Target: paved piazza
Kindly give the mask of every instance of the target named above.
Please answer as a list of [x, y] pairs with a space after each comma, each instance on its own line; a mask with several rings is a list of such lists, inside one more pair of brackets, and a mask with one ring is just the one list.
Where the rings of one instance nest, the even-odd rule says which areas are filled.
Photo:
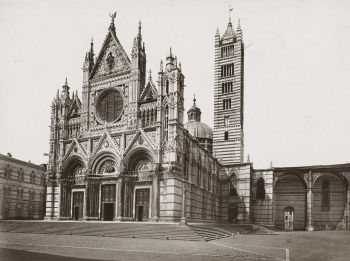
[[51, 235], [12, 233], [0, 233], [0, 254], [1, 260], [40, 260], [60, 261], [65, 260], [189, 260], [244, 260], [248, 261], [253, 260], [318, 260], [349, 260], [350, 252], [348, 245], [350, 238], [350, 232], [335, 231], [309, 232], [281, 232], [271, 235], [240, 235], [228, 238], [206, 242], [197, 242], [173, 240], [162, 240], [118, 238], [83, 236]]

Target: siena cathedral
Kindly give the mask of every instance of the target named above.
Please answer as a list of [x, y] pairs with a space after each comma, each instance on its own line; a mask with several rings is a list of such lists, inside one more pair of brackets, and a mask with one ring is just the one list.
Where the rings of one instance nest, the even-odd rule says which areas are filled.
[[185, 77], [180, 63], [172, 51], [161, 61], [156, 79], [146, 73], [146, 52], [142, 37], [140, 22], [129, 57], [117, 37], [114, 13], [100, 52], [96, 56], [92, 42], [83, 62], [83, 79], [81, 99], [76, 91], [71, 93], [67, 80], [51, 103], [50, 154], [47, 175], [46, 220], [87, 220], [177, 222], [218, 222], [253, 223], [278, 227], [285, 230], [338, 228], [348, 226], [350, 164], [319, 166], [278, 168], [255, 170], [252, 163], [243, 159], [244, 138], [243, 131], [244, 71], [244, 46], [242, 32], [239, 22], [235, 31], [230, 19], [222, 35], [217, 29], [215, 36], [214, 97], [214, 130], [201, 121], [201, 112], [194, 97], [192, 107], [186, 112], [188, 120], [184, 121], [184, 96]]

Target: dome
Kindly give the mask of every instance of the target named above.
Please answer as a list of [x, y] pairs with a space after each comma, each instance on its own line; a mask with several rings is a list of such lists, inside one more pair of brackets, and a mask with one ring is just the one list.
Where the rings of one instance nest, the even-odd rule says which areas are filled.
[[202, 122], [201, 121], [201, 110], [196, 105], [196, 101], [195, 97], [194, 97], [192, 106], [188, 112], [188, 118], [189, 120], [184, 126], [188, 131], [191, 135], [199, 139], [212, 139], [213, 137], [213, 132], [211, 128], [206, 124]]
[[190, 134], [195, 137], [198, 138], [212, 139], [213, 137], [213, 132], [211, 128], [206, 124], [202, 122], [199, 122], [194, 120], [190, 120], [184, 125], [185, 129], [187, 129]]

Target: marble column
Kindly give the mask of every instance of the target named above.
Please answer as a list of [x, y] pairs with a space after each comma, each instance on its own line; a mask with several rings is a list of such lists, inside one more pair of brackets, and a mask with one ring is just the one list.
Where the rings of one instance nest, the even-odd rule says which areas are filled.
[[185, 225], [187, 224], [186, 213], [186, 190], [187, 192], [186, 188], [183, 187], [183, 191], [182, 206], [182, 215], [180, 223], [181, 225]]
[[122, 221], [123, 213], [123, 207], [122, 200], [123, 190], [122, 184], [123, 186], [122, 180], [123, 179], [119, 178], [116, 184], [116, 213], [115, 211], [116, 220], [121, 221]]
[[312, 196], [313, 198], [312, 190], [311, 188], [307, 188], [306, 192], [307, 194], [307, 225], [306, 230], [308, 231], [312, 231], [314, 230], [312, 218]]
[[350, 230], [350, 185], [348, 185], [347, 194], [346, 206], [347, 216], [347, 229]]
[[89, 182], [85, 181], [85, 185], [84, 198], [83, 213], [83, 220], [87, 220], [88, 216], [87, 206], [88, 202], [88, 183]]
[[153, 176], [152, 184], [153, 186], [153, 193], [152, 204], [152, 221], [158, 221], [159, 219], [159, 182], [158, 173], [155, 173]]

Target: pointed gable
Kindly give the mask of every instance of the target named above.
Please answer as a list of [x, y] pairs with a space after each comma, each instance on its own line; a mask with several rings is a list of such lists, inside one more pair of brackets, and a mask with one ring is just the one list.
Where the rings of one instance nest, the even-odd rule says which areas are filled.
[[125, 51], [119, 41], [116, 35], [114, 27], [110, 27], [100, 52], [98, 56], [95, 64], [90, 75], [90, 79], [98, 78], [104, 76], [115, 73], [120, 73], [129, 71], [131, 69], [131, 65], [130, 60], [127, 55]]
[[68, 118], [75, 118], [80, 116], [81, 108], [82, 103], [81, 102], [77, 95], [75, 96], [74, 96], [72, 104], [71, 104], [69, 109]]
[[64, 162], [71, 156], [75, 155], [79, 156], [84, 159], [87, 159], [87, 153], [85, 149], [79, 142], [77, 139], [73, 139], [73, 141], [67, 151], [64, 157], [63, 158], [62, 162]]
[[116, 155], [120, 156], [122, 154], [121, 150], [119, 146], [116, 142], [109, 134], [106, 130], [98, 142], [98, 144], [93, 149], [92, 156], [96, 155], [96, 154], [102, 150], [109, 150], [114, 151]]
[[158, 93], [156, 88], [151, 78], [150, 78], [140, 97], [140, 101], [142, 102], [153, 101], [157, 99], [157, 97]]
[[133, 148], [139, 147], [143, 147], [147, 148], [151, 150], [155, 150], [156, 148], [156, 146], [152, 140], [152, 138], [148, 137], [148, 135], [141, 129], [139, 129], [127, 147], [124, 152], [124, 155], [128, 154]]

